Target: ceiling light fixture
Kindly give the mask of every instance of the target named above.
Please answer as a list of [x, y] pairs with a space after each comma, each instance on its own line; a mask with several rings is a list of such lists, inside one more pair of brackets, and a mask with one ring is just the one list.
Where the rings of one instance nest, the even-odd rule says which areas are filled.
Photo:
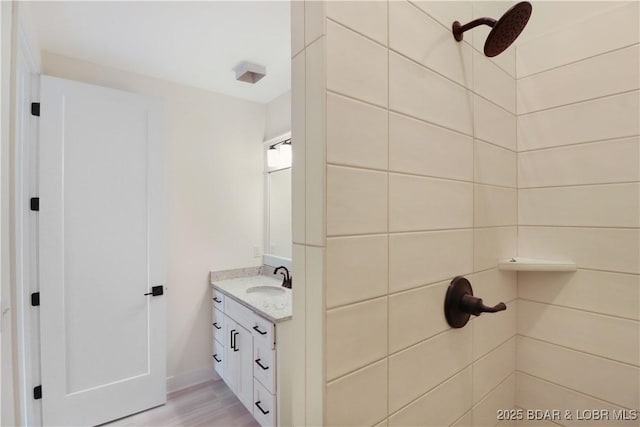
[[266, 67], [261, 65], [244, 61], [237, 65], [233, 70], [235, 71], [237, 80], [249, 83], [254, 84], [263, 78], [266, 74]]

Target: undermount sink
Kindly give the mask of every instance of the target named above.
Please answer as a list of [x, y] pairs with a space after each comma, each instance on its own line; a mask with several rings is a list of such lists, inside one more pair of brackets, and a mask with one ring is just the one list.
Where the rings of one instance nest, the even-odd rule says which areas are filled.
[[281, 287], [261, 285], [257, 286], [254, 286], [247, 289], [246, 292], [249, 294], [255, 294], [273, 297], [274, 296], [279, 296], [285, 294], [285, 289]]

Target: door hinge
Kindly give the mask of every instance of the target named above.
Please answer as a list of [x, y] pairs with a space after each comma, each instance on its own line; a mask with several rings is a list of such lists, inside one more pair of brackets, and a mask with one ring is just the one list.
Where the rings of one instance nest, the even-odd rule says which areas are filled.
[[39, 211], [39, 197], [32, 197], [30, 200], [30, 210], [33, 211]]
[[31, 114], [34, 116], [40, 116], [40, 103], [38, 102], [34, 102], [32, 103], [31, 104]]
[[40, 306], [40, 294], [39, 292], [35, 292], [31, 294], [31, 306]]
[[36, 387], [33, 390], [34, 399], [36, 399], [37, 400], [42, 398], [42, 386], [40, 385]]

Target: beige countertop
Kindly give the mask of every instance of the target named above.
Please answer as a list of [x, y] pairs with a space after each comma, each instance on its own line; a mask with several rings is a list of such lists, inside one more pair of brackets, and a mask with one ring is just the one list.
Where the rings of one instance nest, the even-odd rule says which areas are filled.
[[[286, 288], [281, 287], [281, 280], [265, 276], [251, 276], [247, 277], [211, 281], [212, 287], [274, 323], [290, 320], [292, 316], [291, 290]], [[276, 288], [285, 291], [274, 295], [267, 295], [257, 292], [251, 292], [251, 289], [257, 286], [263, 286]]]

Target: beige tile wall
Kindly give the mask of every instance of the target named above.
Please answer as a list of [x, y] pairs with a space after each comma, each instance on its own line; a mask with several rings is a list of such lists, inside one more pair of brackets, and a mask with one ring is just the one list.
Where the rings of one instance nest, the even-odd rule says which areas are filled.
[[637, 425], [638, 421], [601, 420], [589, 423], [576, 421], [576, 410], [640, 409], [640, 277], [640, 158], [639, 117], [640, 83], [638, 2], [624, 4], [606, 13], [517, 47], [518, 172], [518, 254], [523, 256], [571, 259], [578, 264], [576, 273], [518, 273], [518, 285], [516, 402], [519, 407], [571, 410], [574, 418], [555, 421], [562, 425]]
[[[496, 410], [515, 407], [589, 409], [637, 408], [640, 404], [638, 389], [640, 268], [639, 217], [640, 103], [638, 74], [638, 3], [622, 5], [594, 19], [539, 38], [490, 60], [480, 53], [487, 28], [467, 33], [463, 43], [454, 42], [450, 32], [450, 21], [500, 15], [509, 2], [306, 2], [292, 3], [294, 185], [294, 320], [297, 333], [294, 422], [298, 425], [497, 425]], [[507, 302], [508, 311], [476, 318], [464, 329], [449, 329], [442, 312], [443, 296], [453, 275], [466, 275], [487, 303]], [[497, 261], [514, 255], [574, 259], [580, 268], [574, 273], [549, 274], [498, 272]]]
[[[463, 43], [455, 42], [450, 31], [452, 9], [457, 19], [469, 20], [472, 16], [488, 12], [486, 4], [475, 6], [470, 2], [451, 3], [446, 7], [437, 2], [362, 2], [299, 3], [292, 19], [306, 17], [306, 23], [291, 25], [305, 41], [294, 41], [293, 80], [305, 97], [294, 110], [294, 154], [297, 149], [296, 123], [300, 123], [300, 140], [306, 133], [306, 145], [294, 159], [294, 173], [303, 183], [294, 184], [294, 193], [307, 202], [294, 211], [294, 239], [301, 267], [295, 273], [304, 276], [306, 288], [293, 298], [305, 306], [306, 355], [300, 350], [300, 360], [306, 360], [306, 385], [298, 378], [299, 399], [306, 404], [296, 419], [328, 425], [496, 425], [496, 409], [515, 405], [516, 274], [497, 271], [497, 259], [515, 255], [517, 213], [515, 52], [494, 61], [482, 56], [470, 32]], [[451, 329], [444, 320], [443, 305], [447, 286], [455, 275], [466, 275], [487, 303], [507, 302], [509, 309], [501, 314], [481, 316], [462, 329]], [[320, 402], [311, 398], [319, 393], [313, 378], [324, 379]], [[325, 266], [315, 277], [310, 270], [311, 261]], [[324, 24], [316, 22], [317, 13], [326, 13]], [[498, 10], [509, 8], [506, 2], [490, 6]], [[324, 357], [324, 364], [310, 355], [313, 351]], [[318, 306], [324, 311], [322, 319], [315, 318]], [[322, 284], [320, 293], [311, 282]], [[309, 362], [321, 370], [313, 373]]]

